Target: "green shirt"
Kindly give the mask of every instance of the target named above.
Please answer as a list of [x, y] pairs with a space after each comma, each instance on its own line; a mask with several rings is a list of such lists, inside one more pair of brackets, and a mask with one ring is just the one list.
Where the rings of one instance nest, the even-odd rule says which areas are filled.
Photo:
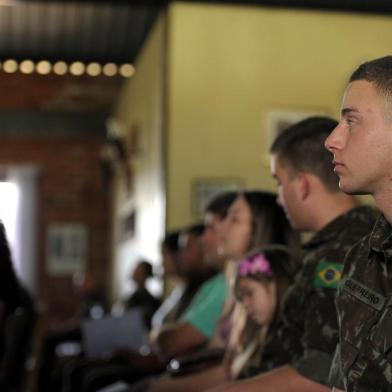
[[226, 281], [223, 273], [219, 273], [203, 284], [196, 294], [191, 303], [181, 317], [181, 320], [188, 322], [208, 338], [212, 337], [217, 322], [219, 317], [226, 297], [227, 289]]

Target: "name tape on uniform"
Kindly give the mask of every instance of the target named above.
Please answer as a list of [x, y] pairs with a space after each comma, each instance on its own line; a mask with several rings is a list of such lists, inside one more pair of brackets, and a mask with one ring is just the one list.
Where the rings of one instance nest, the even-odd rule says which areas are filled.
[[342, 289], [358, 299], [362, 302], [380, 311], [383, 307], [385, 302], [385, 297], [384, 297], [367, 287], [362, 284], [351, 278], [344, 278], [341, 283], [341, 289]]

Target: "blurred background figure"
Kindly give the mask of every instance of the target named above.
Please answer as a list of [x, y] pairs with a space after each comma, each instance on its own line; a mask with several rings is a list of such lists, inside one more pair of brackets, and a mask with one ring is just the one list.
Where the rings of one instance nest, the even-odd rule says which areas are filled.
[[163, 272], [163, 281], [164, 287], [163, 294], [163, 298], [167, 298], [168, 296], [174, 288], [180, 286], [183, 282], [182, 278], [179, 276], [178, 265], [179, 237], [182, 231], [178, 230], [167, 232], [162, 242], [161, 247], [162, 264]]
[[125, 309], [138, 308], [142, 312], [146, 325], [149, 329], [151, 323], [151, 319], [153, 315], [162, 302], [152, 295], [147, 288], [146, 285], [148, 279], [153, 277], [153, 269], [152, 264], [144, 260], [140, 260], [137, 264], [135, 268], [132, 273], [131, 278], [135, 284], [136, 288], [132, 294], [125, 301]]
[[29, 353], [29, 349], [34, 328], [36, 313], [34, 301], [30, 294], [17, 277], [14, 270], [9, 245], [7, 239], [4, 225], [0, 221], [0, 309], [1, 313], [0, 317], [0, 391], [12, 391], [18, 388], [24, 388], [24, 381], [26, 377], [25, 370], [25, 362]]
[[203, 262], [203, 249], [201, 240], [204, 232], [205, 226], [200, 224], [195, 224], [177, 232], [169, 233], [166, 237], [163, 243], [162, 248], [165, 272], [164, 279], [168, 279], [169, 283], [172, 287], [169, 295], [154, 315], [152, 319], [152, 325], [153, 329], [161, 327], [164, 323], [173, 322], [177, 320], [189, 305], [193, 297], [201, 285], [217, 271], [214, 268]]

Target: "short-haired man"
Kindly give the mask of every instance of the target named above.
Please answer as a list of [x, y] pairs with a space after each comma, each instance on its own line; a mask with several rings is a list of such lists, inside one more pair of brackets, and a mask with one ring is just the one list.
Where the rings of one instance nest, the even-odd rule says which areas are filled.
[[262, 351], [260, 373], [255, 377], [219, 389], [227, 391], [288, 392], [310, 392], [327, 391], [329, 369], [338, 339], [338, 330], [334, 300], [345, 254], [348, 249], [371, 230], [374, 220], [374, 212], [368, 207], [357, 207], [354, 198], [339, 191], [338, 179], [333, 170], [328, 153], [324, 150], [324, 141], [337, 124], [334, 120], [322, 117], [313, 117], [305, 120], [289, 128], [277, 137], [271, 148], [271, 171], [278, 184], [279, 197], [278, 201], [284, 209], [292, 225], [299, 230], [316, 232], [304, 247], [303, 267], [299, 273], [294, 284], [289, 290], [282, 307], [282, 325], [276, 329]]
[[349, 194], [371, 194], [382, 214], [372, 232], [365, 238], [347, 255], [344, 271], [344, 279], [340, 285], [337, 301], [340, 329], [340, 342], [331, 371], [331, 382], [335, 387], [352, 391], [392, 391], [392, 229], [392, 96], [392, 55], [362, 64], [351, 76], [343, 98], [340, 123], [327, 139], [325, 144], [328, 150], [333, 153], [334, 171], [338, 174], [340, 189]]

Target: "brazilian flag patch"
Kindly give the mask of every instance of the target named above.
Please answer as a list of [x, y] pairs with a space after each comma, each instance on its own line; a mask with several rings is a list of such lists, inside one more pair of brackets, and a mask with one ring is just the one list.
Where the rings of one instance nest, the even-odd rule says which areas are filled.
[[314, 280], [314, 286], [320, 288], [331, 288], [336, 289], [341, 278], [343, 266], [343, 264], [337, 263], [332, 263], [321, 260], [318, 264]]

